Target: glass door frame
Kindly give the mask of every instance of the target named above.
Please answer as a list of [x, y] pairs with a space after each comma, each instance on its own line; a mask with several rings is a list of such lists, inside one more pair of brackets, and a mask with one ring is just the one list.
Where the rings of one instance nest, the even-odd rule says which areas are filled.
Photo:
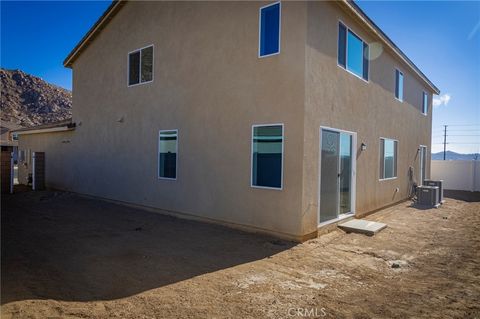
[[[354, 216], [356, 212], [356, 172], [357, 150], [357, 134], [356, 132], [338, 129], [325, 126], [320, 126], [319, 131], [319, 147], [318, 152], [319, 156], [318, 169], [318, 192], [317, 205], [318, 209], [317, 216], [317, 223], [318, 227], [326, 225], [337, 222], [343, 219]], [[351, 189], [350, 196], [351, 210], [349, 213], [339, 214], [337, 218], [326, 221], [320, 223], [320, 216], [321, 186], [321, 175], [322, 153], [322, 130], [326, 130], [334, 132], [349, 134], [352, 142], [351, 149]]]
[[418, 184], [419, 186], [423, 185], [424, 181], [424, 175], [426, 180], [427, 179], [426, 172], [427, 159], [427, 155], [428, 149], [426, 145], [419, 145], [419, 171]]

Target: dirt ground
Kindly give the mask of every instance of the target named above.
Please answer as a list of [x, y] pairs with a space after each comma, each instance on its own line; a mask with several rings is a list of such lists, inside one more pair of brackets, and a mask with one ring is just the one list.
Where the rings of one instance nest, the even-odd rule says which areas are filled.
[[47, 192], [26, 192], [2, 196], [1, 307], [2, 318], [306, 318], [480, 318], [480, 202], [450, 199], [439, 209], [417, 210], [405, 202], [372, 215], [367, 218], [387, 223], [389, 227], [372, 237], [335, 231], [301, 244], [292, 243], [212, 225], [178, 219], [67, 193]]

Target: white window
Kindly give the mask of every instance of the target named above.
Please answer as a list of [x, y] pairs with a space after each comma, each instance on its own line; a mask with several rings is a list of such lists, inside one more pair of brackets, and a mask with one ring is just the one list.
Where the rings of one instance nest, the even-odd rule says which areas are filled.
[[178, 148], [178, 130], [160, 130], [159, 133], [159, 142], [158, 165], [158, 178], [163, 179], [171, 179], [175, 180], [177, 177]]
[[128, 54], [128, 86], [131, 86], [151, 82], [153, 81], [153, 45], [147, 47], [136, 50]]
[[395, 96], [399, 101], [403, 102], [404, 88], [404, 82], [403, 84], [404, 77], [402, 72], [397, 69], [395, 71]]
[[369, 45], [342, 23], [339, 21], [338, 38], [338, 46], [337, 59], [338, 65], [355, 75], [368, 81], [369, 73]]
[[392, 139], [382, 138], [380, 140], [380, 180], [387, 179], [397, 178], [397, 159], [398, 141]]
[[427, 115], [428, 113], [428, 94], [425, 92], [423, 92], [422, 107], [422, 114]]
[[251, 169], [251, 186], [256, 187], [276, 189], [282, 189], [283, 185], [283, 152], [284, 148], [283, 141], [283, 124], [273, 124], [269, 125], [254, 125], [252, 128], [252, 149], [251, 158], [252, 162]]

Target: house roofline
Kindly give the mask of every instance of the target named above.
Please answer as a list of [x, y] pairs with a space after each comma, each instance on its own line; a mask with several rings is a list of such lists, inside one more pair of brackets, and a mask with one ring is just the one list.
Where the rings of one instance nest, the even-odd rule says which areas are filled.
[[428, 78], [398, 46], [376, 25], [358, 5], [351, 0], [340, 0], [353, 14], [357, 16], [363, 24], [369, 27], [373, 32], [377, 36], [405, 63], [409, 66], [411, 70], [419, 76], [430, 88], [436, 95], [440, 94], [440, 91]]
[[11, 135], [12, 134], [22, 135], [29, 134], [56, 132], [74, 130], [76, 126], [72, 121], [71, 117], [70, 119], [53, 123], [51, 123], [24, 128], [10, 131]]
[[125, 5], [126, 1], [124, 0], [113, 0], [109, 7], [105, 11], [102, 15], [82, 38], [68, 55], [63, 62], [64, 67], [71, 68], [74, 62], [80, 54], [88, 45], [103, 29], [110, 21], [121, 8]]
[[[440, 91], [428, 78], [407, 56], [375, 23], [370, 19], [360, 7], [351, 0], [341, 0], [337, 3], [344, 4], [341, 8], [345, 8], [352, 13], [377, 36], [416, 74], [424, 81], [435, 94], [439, 94]], [[113, 0], [112, 4], [107, 9], [86, 34], [78, 43], [65, 59], [63, 63], [65, 67], [71, 68], [74, 62], [91, 41], [101, 32], [120, 9], [125, 5], [126, 0]]]

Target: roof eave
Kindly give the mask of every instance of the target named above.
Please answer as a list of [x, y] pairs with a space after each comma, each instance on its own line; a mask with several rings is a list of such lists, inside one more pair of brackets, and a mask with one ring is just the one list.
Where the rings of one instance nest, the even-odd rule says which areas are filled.
[[[360, 20], [375, 34], [405, 63], [410, 67], [412, 71], [418, 75], [436, 95], [440, 94], [440, 90], [434, 85], [406, 55], [363, 11], [362, 9], [351, 0], [342, 0], [338, 3], [342, 3]], [[62, 64], [66, 67], [71, 68], [75, 60], [78, 56], [95, 37], [109, 22], [113, 17], [126, 2], [126, 0], [113, 0], [112, 4], [107, 9], [103, 14], [69, 54]]]
[[412, 71], [418, 75], [428, 86], [436, 95], [440, 94], [440, 91], [427, 77], [407, 56], [377, 25], [366, 15], [360, 7], [351, 0], [342, 0], [341, 3], [345, 4], [348, 9], [369, 28], [378, 37], [406, 64], [410, 67]]
[[72, 122], [72, 118], [65, 120], [53, 123], [51, 123], [40, 125], [12, 130], [9, 132], [12, 134], [32, 134], [32, 132], [45, 132], [67, 130], [71, 130], [75, 129], [76, 125], [76, 123]]
[[64, 67], [71, 68], [74, 62], [79, 55], [86, 47], [98, 34], [110, 21], [113, 17], [118, 11], [127, 1], [121, 0], [113, 0], [109, 7], [105, 11], [102, 15], [84, 36], [77, 44], [65, 59], [63, 63]]

